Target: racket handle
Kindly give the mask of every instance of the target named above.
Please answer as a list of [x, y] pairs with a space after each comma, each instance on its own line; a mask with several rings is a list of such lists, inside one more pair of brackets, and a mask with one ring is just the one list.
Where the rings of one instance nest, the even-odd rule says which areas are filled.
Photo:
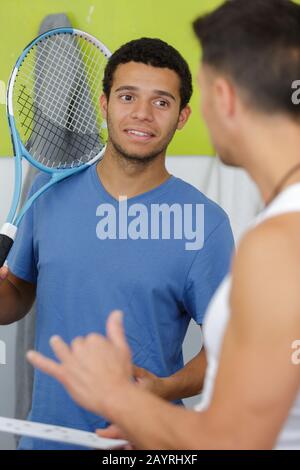
[[4, 264], [8, 255], [13, 244], [17, 229], [14, 225], [7, 223], [5, 223], [0, 232], [0, 266], [1, 268]]

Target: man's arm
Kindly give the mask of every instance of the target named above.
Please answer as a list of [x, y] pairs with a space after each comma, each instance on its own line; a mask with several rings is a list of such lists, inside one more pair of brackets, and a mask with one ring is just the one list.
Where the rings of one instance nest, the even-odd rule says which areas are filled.
[[6, 325], [18, 321], [26, 315], [30, 309], [34, 301], [35, 296], [36, 286], [13, 275], [5, 266], [0, 269], [0, 325]]
[[103, 415], [118, 426], [135, 447], [151, 449], [265, 449], [272, 448], [300, 388], [300, 369], [291, 362], [292, 351], [291, 346], [294, 340], [300, 338], [300, 301], [298, 281], [300, 277], [300, 255], [298, 241], [280, 228], [276, 229], [271, 222], [249, 234], [241, 245], [234, 267], [231, 297], [231, 315], [222, 346], [220, 362], [211, 403], [206, 411], [197, 413], [174, 406], [150, 393], [135, 386], [130, 380], [131, 374], [130, 352], [125, 339], [119, 315], [115, 314], [110, 317], [107, 327], [107, 338], [93, 334], [84, 339], [77, 340], [70, 348], [57, 337], [52, 345], [61, 365], [36, 353], [29, 355], [33, 364], [56, 378], [64, 385], [75, 400], [90, 411]]
[[142, 368], [134, 366], [133, 371], [133, 375], [140, 387], [151, 392], [164, 399], [170, 401], [191, 397], [196, 395], [201, 392], [203, 385], [207, 362], [204, 347], [202, 347], [201, 351], [181, 369], [171, 376], [162, 378], [157, 376]]

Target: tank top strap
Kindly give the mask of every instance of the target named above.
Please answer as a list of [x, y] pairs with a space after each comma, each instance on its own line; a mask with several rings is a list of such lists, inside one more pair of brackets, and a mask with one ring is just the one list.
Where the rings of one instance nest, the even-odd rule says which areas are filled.
[[271, 203], [271, 204], [264, 209], [262, 211], [255, 219], [252, 225], [253, 226], [257, 225], [267, 219], [281, 215], [285, 213], [294, 212], [300, 212], [300, 183], [298, 182], [288, 187], [279, 194]]

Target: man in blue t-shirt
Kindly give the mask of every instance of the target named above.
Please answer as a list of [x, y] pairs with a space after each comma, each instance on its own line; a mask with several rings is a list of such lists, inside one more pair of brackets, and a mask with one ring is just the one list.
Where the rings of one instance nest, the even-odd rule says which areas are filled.
[[[61, 182], [38, 199], [23, 220], [8, 260], [9, 272], [3, 267], [0, 271], [0, 323], [10, 323], [24, 317], [36, 296], [37, 303], [36, 350], [53, 358], [49, 344], [51, 336], [58, 334], [69, 344], [76, 337], [96, 331], [104, 334], [107, 316], [116, 307], [124, 312], [124, 326], [135, 366], [133, 373], [137, 384], [168, 400], [181, 403], [180, 399], [197, 393], [201, 390], [206, 363], [204, 349], [184, 367], [182, 345], [191, 317], [201, 326], [207, 304], [228, 270], [233, 244], [232, 234], [227, 216], [222, 209], [189, 184], [169, 174], [165, 166], [166, 150], [176, 130], [183, 128], [190, 114], [188, 103], [192, 92], [191, 77], [187, 64], [176, 50], [159, 39], [143, 39], [128, 42], [113, 54], [106, 68], [100, 105], [107, 121], [109, 137], [106, 151], [102, 160], [85, 171]], [[104, 419], [76, 406], [60, 383], [36, 370], [30, 420], [93, 431], [108, 425]], [[25, 437], [21, 440], [20, 449], [63, 449], [75, 447]], [[49, 177], [41, 173], [35, 180], [31, 192], [35, 192]]]

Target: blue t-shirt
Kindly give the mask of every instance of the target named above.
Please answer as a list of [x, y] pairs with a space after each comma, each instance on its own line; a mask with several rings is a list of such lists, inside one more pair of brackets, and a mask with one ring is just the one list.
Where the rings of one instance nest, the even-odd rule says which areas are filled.
[[[183, 367], [182, 344], [191, 318], [201, 325], [208, 302], [229, 268], [233, 245], [233, 239], [228, 217], [222, 209], [192, 186], [173, 176], [156, 188], [127, 201], [128, 213], [137, 214], [137, 210], [142, 204], [149, 217], [149, 233], [153, 238], [145, 237], [147, 226], [144, 218], [143, 229], [136, 224], [129, 237], [123, 234], [116, 237], [113, 223], [121, 220], [119, 202], [108, 193], [100, 182], [95, 165], [88, 169], [57, 184], [38, 199], [24, 217], [8, 260], [9, 267], [14, 275], [37, 285], [36, 301], [37, 309], [35, 349], [53, 358], [49, 343], [49, 337], [59, 334], [68, 344], [77, 336], [83, 336], [93, 332], [104, 334], [107, 317], [113, 309], [121, 309], [124, 313], [124, 325], [134, 364], [144, 368], [161, 377], [169, 376]], [[34, 380], [33, 400], [29, 420], [93, 431], [108, 425], [104, 419], [79, 407], [56, 380], [36, 370]], [[153, 205], [178, 205], [183, 208], [204, 204], [204, 243], [201, 249], [187, 249], [187, 239], [159, 234], [158, 240], [155, 228], [150, 230], [150, 216]], [[19, 446], [23, 449], [71, 449], [76, 447], [23, 437]], [[49, 177], [39, 173], [33, 184], [31, 194], [44, 184]], [[139, 229], [142, 234], [140, 238], [135, 235]], [[110, 237], [105, 239], [105, 231]]]

